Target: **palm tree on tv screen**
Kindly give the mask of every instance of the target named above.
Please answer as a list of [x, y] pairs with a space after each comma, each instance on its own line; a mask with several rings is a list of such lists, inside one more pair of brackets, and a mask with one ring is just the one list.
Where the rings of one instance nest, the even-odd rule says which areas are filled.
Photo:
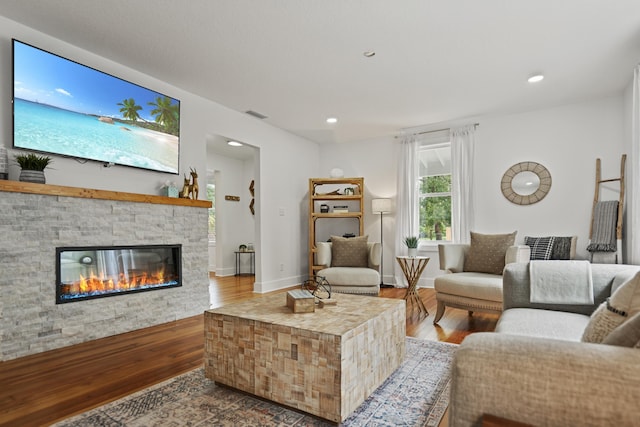
[[121, 103], [116, 104], [121, 106], [120, 111], [125, 119], [128, 119], [135, 122], [142, 118], [139, 116], [138, 111], [142, 110], [142, 106], [136, 105], [134, 98], [124, 99]]
[[165, 132], [175, 135], [177, 135], [179, 131], [179, 109], [178, 105], [171, 105], [171, 98], [164, 96], [166, 97], [157, 97], [155, 102], [148, 102], [149, 105], [155, 108], [151, 111], [151, 115], [155, 116], [155, 121], [163, 127]]

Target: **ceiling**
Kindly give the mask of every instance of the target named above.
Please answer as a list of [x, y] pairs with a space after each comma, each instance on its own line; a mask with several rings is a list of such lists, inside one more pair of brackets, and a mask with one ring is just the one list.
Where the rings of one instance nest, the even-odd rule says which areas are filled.
[[[210, 135], [207, 139], [207, 150], [223, 156], [240, 160], [249, 160], [254, 158], [256, 154], [255, 148], [243, 142], [239, 141], [219, 135]], [[227, 143], [230, 141], [240, 142], [242, 146], [232, 146]]]
[[[247, 109], [269, 116], [264, 121], [319, 143], [338, 143], [371, 139], [397, 134], [401, 129], [486, 115], [517, 112], [582, 101], [619, 93], [632, 81], [633, 68], [640, 60], [640, 0], [543, 0], [533, 1], [483, 0], [191, 0], [182, 2], [171, 0], [0, 0], [0, 15], [244, 113]], [[526, 81], [535, 72], [544, 72], [545, 80], [534, 85]], [[338, 124], [326, 124], [326, 117], [338, 117]], [[375, 51], [375, 57], [365, 58], [364, 51]]]

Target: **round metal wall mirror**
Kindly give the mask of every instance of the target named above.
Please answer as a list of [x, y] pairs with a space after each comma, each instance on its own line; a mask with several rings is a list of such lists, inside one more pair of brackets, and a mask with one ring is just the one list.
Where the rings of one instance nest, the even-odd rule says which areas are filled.
[[549, 171], [541, 164], [534, 162], [522, 162], [514, 165], [505, 172], [501, 181], [501, 189], [504, 196], [513, 203], [521, 205], [527, 205], [535, 203], [541, 200], [546, 196], [550, 189], [552, 180]]

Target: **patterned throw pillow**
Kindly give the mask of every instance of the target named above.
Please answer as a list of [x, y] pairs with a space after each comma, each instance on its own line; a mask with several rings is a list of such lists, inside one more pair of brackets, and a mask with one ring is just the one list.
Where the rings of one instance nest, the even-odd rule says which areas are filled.
[[530, 260], [550, 260], [553, 250], [555, 239], [554, 237], [530, 237], [528, 235], [525, 239], [525, 244], [531, 248], [530, 255]]
[[490, 235], [471, 232], [471, 241], [469, 250], [465, 257], [463, 271], [468, 272], [477, 272], [501, 275], [505, 266], [505, 258], [507, 249], [515, 243], [516, 232], [508, 234], [496, 234]]
[[566, 237], [560, 236], [554, 236], [554, 241], [550, 260], [567, 260], [574, 259], [575, 255], [575, 248], [577, 241], [577, 236]]
[[338, 236], [331, 236], [332, 248], [332, 252], [331, 267], [368, 267], [368, 249], [367, 242], [368, 236], [359, 236], [361, 237], [346, 238]]
[[607, 300], [600, 305], [592, 315], [582, 337], [582, 342], [602, 343], [609, 334], [627, 320], [629, 316], [633, 316], [640, 311], [640, 271], [631, 278], [617, 288]]
[[525, 244], [531, 247], [531, 260], [567, 260], [574, 259], [577, 236], [564, 237], [560, 236], [533, 237], [526, 236], [525, 239]]

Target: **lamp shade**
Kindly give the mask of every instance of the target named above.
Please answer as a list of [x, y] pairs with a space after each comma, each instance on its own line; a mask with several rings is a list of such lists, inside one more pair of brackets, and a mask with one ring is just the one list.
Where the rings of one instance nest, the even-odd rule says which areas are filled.
[[391, 199], [379, 198], [381, 199], [372, 199], [372, 212], [375, 214], [379, 214], [390, 213], [391, 211]]

